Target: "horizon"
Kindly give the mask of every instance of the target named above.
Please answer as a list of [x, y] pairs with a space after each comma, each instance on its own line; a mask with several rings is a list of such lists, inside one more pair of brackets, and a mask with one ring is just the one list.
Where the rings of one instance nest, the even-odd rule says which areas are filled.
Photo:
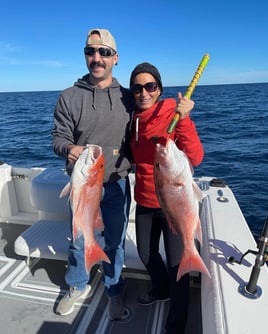
[[[267, 82], [250, 82], [242, 83], [244, 82], [238, 83], [228, 83], [210, 84], [206, 84], [198, 85], [194, 88], [196, 89], [198, 87], [217, 86], [236, 85], [245, 85], [264, 84], [268, 84], [268, 80]], [[62, 92], [65, 88], [64, 89], [46, 90], [31, 90], [27, 91], [23, 90], [15, 91], [0, 91], [0, 94], [9, 93], [22, 93], [49, 92]], [[167, 86], [168, 85], [162, 87], [164, 88], [162, 89], [167, 88], [186, 87], [188, 87], [188, 85], [175, 85]], [[127, 88], [126, 86], [125, 88]]]

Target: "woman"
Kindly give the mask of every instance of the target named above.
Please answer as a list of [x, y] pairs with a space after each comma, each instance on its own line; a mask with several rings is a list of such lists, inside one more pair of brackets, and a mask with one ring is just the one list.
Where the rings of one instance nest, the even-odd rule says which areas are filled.
[[[148, 63], [143, 63], [136, 66], [130, 77], [130, 89], [134, 99], [136, 107], [133, 118], [132, 129], [131, 146], [135, 167], [136, 182], [134, 192], [134, 196], [137, 203], [136, 212], [136, 233], [138, 253], [151, 278], [152, 288], [145, 296], [137, 298], [140, 304], [149, 305], [159, 301], [164, 301], [170, 299], [170, 306], [166, 326], [166, 333], [184, 333], [187, 320], [189, 297], [189, 274], [184, 275], [177, 283], [176, 278], [180, 259], [182, 243], [180, 236], [175, 234], [170, 230], [157, 198], [154, 184], [153, 165], [156, 143], [165, 143], [167, 138], [167, 129], [176, 112], [180, 114], [180, 119], [170, 137], [175, 141], [179, 149], [185, 152], [194, 167], [202, 162], [204, 152], [194, 124], [190, 117], [190, 112], [194, 106], [194, 102], [178, 93], [178, 103], [172, 98], [160, 100], [162, 92], [162, 83], [160, 74], [154, 66]], [[159, 251], [159, 244], [161, 232], [163, 235], [167, 263], [164, 262]]]

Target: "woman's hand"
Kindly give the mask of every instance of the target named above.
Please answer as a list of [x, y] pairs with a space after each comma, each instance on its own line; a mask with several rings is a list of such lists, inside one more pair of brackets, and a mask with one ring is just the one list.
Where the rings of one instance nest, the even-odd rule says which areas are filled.
[[178, 92], [178, 103], [176, 108], [175, 111], [177, 113], [180, 115], [180, 119], [183, 119], [187, 117], [190, 113], [194, 106], [194, 101], [184, 96], [183, 97], [181, 92]]

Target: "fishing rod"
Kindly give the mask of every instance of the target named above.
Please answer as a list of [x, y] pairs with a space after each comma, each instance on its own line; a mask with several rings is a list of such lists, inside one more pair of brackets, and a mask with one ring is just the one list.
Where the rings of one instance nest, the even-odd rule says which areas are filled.
[[261, 268], [268, 260], [268, 217], [267, 217], [260, 237], [259, 239], [258, 250], [254, 251], [249, 249], [246, 253], [244, 253], [239, 261], [232, 256], [228, 259], [229, 263], [236, 263], [241, 264], [243, 259], [246, 255], [250, 253], [256, 255], [255, 262], [248, 283], [244, 283], [240, 285], [239, 289], [240, 293], [246, 297], [251, 299], [255, 299], [261, 296], [262, 290], [257, 284]]
[[[184, 96], [188, 98], [190, 98], [194, 89], [195, 89], [196, 85], [202, 74], [204, 69], [206, 66], [209, 60], [209, 54], [205, 54], [201, 60], [201, 61], [195, 73], [189, 86], [188, 87], [186, 92]], [[172, 120], [169, 125], [168, 130], [167, 128], [167, 133], [170, 134], [173, 132], [178, 122], [180, 117], [179, 113], [175, 113], [175, 114]]]

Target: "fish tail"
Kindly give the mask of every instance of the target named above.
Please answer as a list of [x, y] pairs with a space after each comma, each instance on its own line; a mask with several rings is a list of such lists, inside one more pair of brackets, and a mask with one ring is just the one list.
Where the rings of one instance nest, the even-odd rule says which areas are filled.
[[179, 281], [181, 277], [185, 274], [189, 272], [195, 271], [204, 273], [205, 274], [210, 278], [211, 277], [209, 272], [198, 252], [196, 250], [193, 252], [189, 255], [188, 256], [186, 252], [183, 253], [180, 263], [177, 275], [177, 281]]
[[101, 261], [106, 261], [104, 262], [110, 263], [110, 261], [107, 255], [106, 254], [96, 241], [93, 241], [90, 246], [85, 247], [85, 265], [88, 273], [93, 266], [93, 265]]

